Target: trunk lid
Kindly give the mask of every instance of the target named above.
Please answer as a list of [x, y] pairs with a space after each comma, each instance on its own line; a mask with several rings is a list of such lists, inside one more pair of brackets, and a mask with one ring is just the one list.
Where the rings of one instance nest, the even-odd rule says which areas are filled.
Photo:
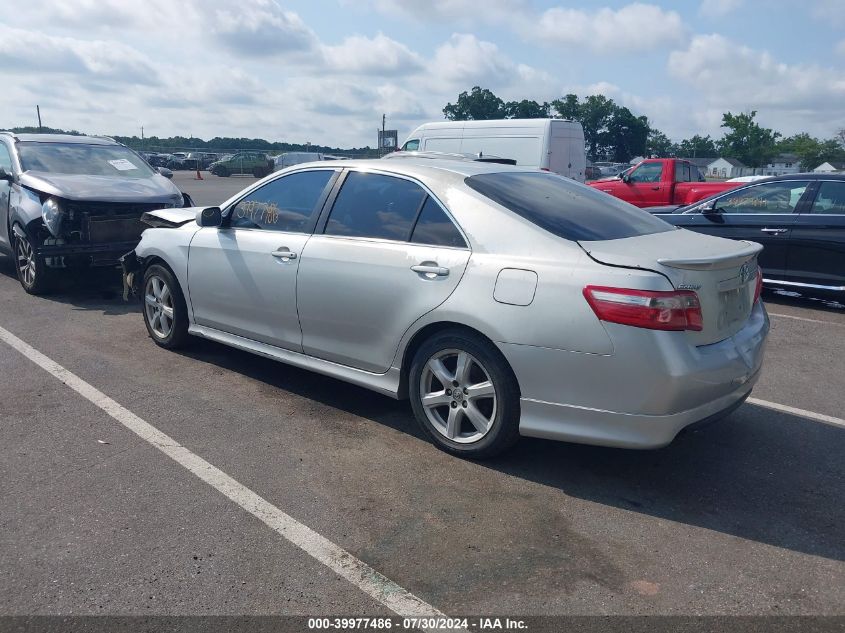
[[753, 306], [758, 266], [757, 257], [763, 246], [753, 242], [729, 240], [682, 229], [615, 240], [578, 242], [580, 246], [596, 261], [605, 265], [654, 271], [666, 277], [677, 290], [692, 290], [698, 295], [702, 313], [702, 330], [685, 332], [695, 345], [711, 344], [728, 338], [740, 330], [749, 318]]

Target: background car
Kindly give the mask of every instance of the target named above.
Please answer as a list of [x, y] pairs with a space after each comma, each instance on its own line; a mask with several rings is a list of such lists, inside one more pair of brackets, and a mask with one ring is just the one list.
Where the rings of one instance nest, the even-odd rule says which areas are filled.
[[149, 212], [151, 225], [134, 252], [123, 259], [126, 283], [142, 296], [145, 328], [157, 346], [176, 349], [192, 334], [345, 380], [397, 398], [408, 398], [422, 430], [442, 449], [461, 456], [488, 457], [506, 449], [521, 435], [621, 447], [644, 448], [667, 445], [684, 426], [723, 415], [743, 403], [759, 376], [768, 323], [759, 295], [758, 246], [681, 231], [641, 210], [567, 178], [533, 169], [480, 162], [406, 157], [400, 160], [323, 162], [289, 169], [244, 190], [220, 207]]
[[841, 299], [845, 294], [845, 174], [825, 174], [810, 173], [785, 175], [756, 181], [685, 207], [648, 209], [674, 225], [710, 235], [758, 242], [765, 247], [758, 260], [764, 272], [764, 284], [773, 287], [792, 288], [810, 293], [834, 293]]
[[273, 163], [264, 153], [254, 152], [240, 152], [222, 158], [212, 163], [208, 166], [208, 170], [213, 174], [218, 176], [225, 177], [232, 175], [239, 175], [250, 174], [260, 179], [273, 171]]
[[144, 226], [139, 219], [144, 212], [165, 207], [181, 207], [187, 199], [170, 181], [151, 167], [133, 151], [109, 138], [44, 134], [15, 134], [4, 132], [0, 134], [0, 252], [13, 255], [18, 279], [27, 293], [38, 294], [50, 290], [58, 272], [64, 269], [98, 266], [117, 266], [118, 258], [136, 246]]

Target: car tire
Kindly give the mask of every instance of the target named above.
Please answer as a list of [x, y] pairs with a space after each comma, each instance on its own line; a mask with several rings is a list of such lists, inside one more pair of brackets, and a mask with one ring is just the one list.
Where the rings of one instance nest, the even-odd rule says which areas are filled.
[[253, 170], [253, 176], [256, 178], [262, 178], [267, 175], [267, 171], [266, 168], [259, 167], [255, 167]]
[[218, 167], [215, 172], [217, 176], [224, 177], [228, 177], [230, 174], [228, 168], [224, 167]]
[[53, 290], [53, 283], [55, 279], [55, 271], [48, 268], [44, 258], [35, 254], [33, 241], [28, 234], [22, 235], [14, 234], [14, 261], [17, 277], [24, 290], [31, 295], [43, 295]]
[[467, 458], [480, 459], [493, 457], [508, 449], [519, 439], [520, 397], [518, 382], [505, 358], [493, 344], [479, 335], [469, 331], [455, 329], [437, 333], [423, 343], [415, 353], [409, 372], [409, 392], [412, 408], [419, 424], [436, 446], [451, 454]]
[[153, 264], [146, 269], [143, 280], [142, 293], [144, 323], [150, 336], [158, 346], [168, 349], [176, 349], [184, 346], [188, 340], [188, 322], [186, 302], [180, 287], [174, 275], [165, 265]]

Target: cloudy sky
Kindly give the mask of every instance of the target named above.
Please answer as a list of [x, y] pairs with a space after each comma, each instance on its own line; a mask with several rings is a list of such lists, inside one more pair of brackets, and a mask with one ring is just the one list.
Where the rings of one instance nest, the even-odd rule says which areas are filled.
[[40, 104], [45, 125], [105, 134], [138, 135], [142, 124], [147, 135], [241, 136], [346, 147], [373, 145], [383, 112], [402, 138], [421, 121], [441, 119], [443, 106], [474, 85], [486, 86], [505, 99], [551, 100], [565, 94], [605, 94], [648, 118], [675, 141], [696, 133], [720, 136], [721, 112], [757, 109], [760, 122], [789, 134], [804, 130], [827, 139], [845, 125], [845, 2], [841, 0], [688, 0], [575, 2], [532, 0], [5, 0], [0, 33], [0, 128], [35, 124], [35, 104]]

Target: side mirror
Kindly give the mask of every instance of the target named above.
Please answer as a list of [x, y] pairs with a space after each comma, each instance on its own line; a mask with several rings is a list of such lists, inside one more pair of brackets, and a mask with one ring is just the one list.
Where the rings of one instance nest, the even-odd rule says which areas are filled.
[[173, 172], [169, 169], [165, 167], [158, 167], [157, 170], [159, 174], [169, 179], [173, 179]]
[[222, 210], [218, 207], [208, 207], [197, 212], [196, 219], [196, 223], [201, 227], [219, 227], [222, 223]]
[[0, 166], [0, 181], [5, 181], [11, 184], [14, 182], [14, 178], [13, 174], [8, 173], [4, 168]]

